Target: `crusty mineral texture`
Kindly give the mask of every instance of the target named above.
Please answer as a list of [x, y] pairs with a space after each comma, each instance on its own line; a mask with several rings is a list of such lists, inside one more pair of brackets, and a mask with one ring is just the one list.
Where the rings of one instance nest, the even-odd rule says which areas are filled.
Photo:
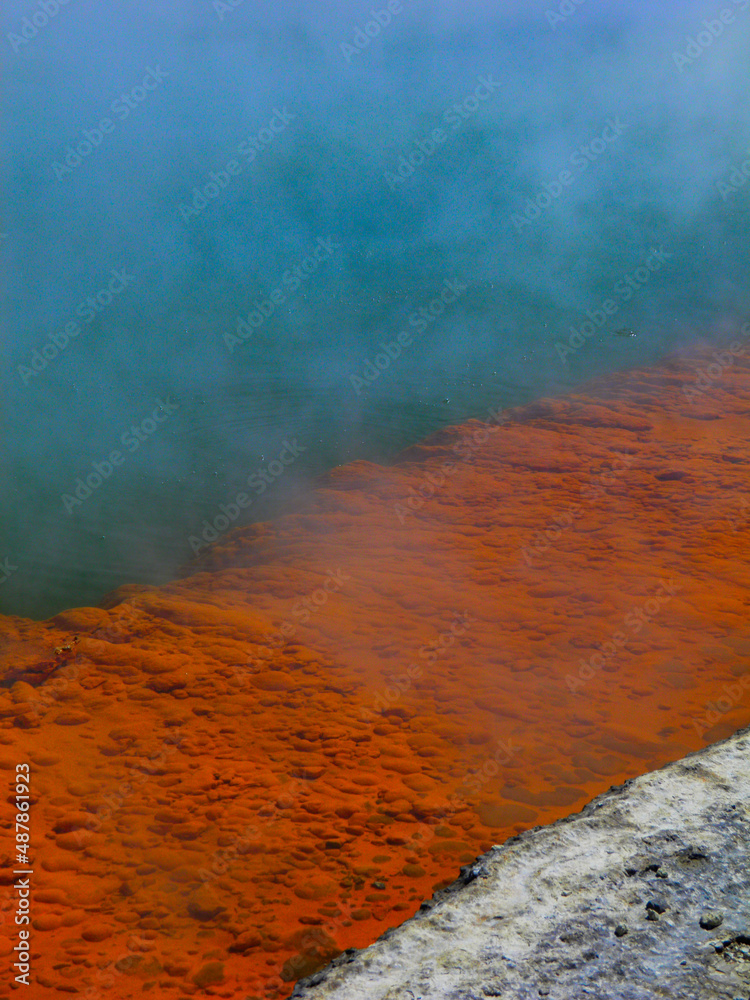
[[[609, 788], [725, 739], [750, 723], [750, 490], [750, 345], [704, 346], [649, 368], [614, 373], [566, 395], [511, 409], [495, 408], [419, 443], [385, 465], [359, 461], [332, 470], [312, 488], [298, 512], [226, 531], [172, 582], [160, 587], [126, 584], [91, 608], [69, 608], [43, 622], [0, 616], [0, 834], [0, 955], [9, 971], [16, 943], [14, 768], [29, 764], [32, 886], [30, 1000], [70, 994], [89, 1000], [131, 1000], [217, 996], [227, 1000], [280, 1000], [345, 949], [363, 948], [403, 921], [489, 847], [568, 815]], [[607, 948], [631, 948], [639, 936], [657, 941], [675, 914], [644, 908], [670, 880], [634, 876], [625, 882], [643, 901], [607, 915]], [[701, 940], [733, 933], [728, 901], [706, 897], [690, 927]], [[513, 974], [497, 948], [485, 984]], [[560, 861], [534, 885], [519, 873], [525, 891], [543, 891], [544, 880], [577, 863]], [[0, 1000], [11, 1000], [17, 983], [0, 975]], [[650, 997], [661, 982], [642, 974]], [[671, 853], [663, 848], [658, 860], [669, 870]], [[540, 947], [534, 969], [546, 975]], [[560, 835], [534, 835], [534, 845]]]
[[750, 771], [750, 730], [745, 729], [723, 742], [605, 792], [572, 817], [516, 835], [463, 869], [457, 882], [436, 894], [415, 916], [365, 950], [343, 954], [327, 968], [298, 983], [293, 1000], [479, 1000], [488, 997], [521, 1000], [547, 996], [552, 1000], [651, 1000], [656, 997], [684, 1000], [732, 1000], [750, 995]]

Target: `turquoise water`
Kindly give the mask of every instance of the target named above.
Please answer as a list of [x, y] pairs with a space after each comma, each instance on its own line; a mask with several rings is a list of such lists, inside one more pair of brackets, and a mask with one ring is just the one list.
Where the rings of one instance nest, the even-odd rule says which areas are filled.
[[[296, 6], [291, 14], [244, 4], [223, 15], [208, 3], [163, 3], [136, 11], [117, 2], [98, 12], [66, 7], [29, 41], [6, 50], [3, 240], [5, 376], [0, 557], [14, 568], [0, 588], [3, 611], [43, 617], [69, 605], [91, 603], [120, 583], [166, 581], [191, 558], [202, 528], [249, 490], [238, 524], [302, 504], [312, 482], [329, 467], [357, 458], [384, 460], [440, 426], [574, 386], [595, 374], [650, 361], [701, 336], [732, 335], [747, 318], [747, 131], [742, 109], [748, 87], [746, 15], [687, 66], [675, 59], [706, 15], [697, 4], [654, 13], [638, 3], [606, 13], [586, 4], [561, 23], [551, 23], [544, 8], [410, 5], [353, 54], [349, 49], [372, 8]], [[27, 7], [16, 0], [2, 12], [5, 37], [22, 23]]]

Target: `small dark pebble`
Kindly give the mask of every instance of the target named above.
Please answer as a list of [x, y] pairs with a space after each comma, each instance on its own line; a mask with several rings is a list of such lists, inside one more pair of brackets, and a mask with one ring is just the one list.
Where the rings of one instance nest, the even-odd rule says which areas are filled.
[[617, 938], [625, 936], [628, 932], [628, 928], [622, 924], [618, 924], [615, 929], [614, 933]]
[[720, 926], [723, 922], [723, 914], [715, 911], [710, 911], [703, 914], [700, 919], [700, 925], [703, 929], [710, 930]]
[[667, 908], [666, 906], [657, 902], [653, 900], [649, 900], [646, 904], [646, 909], [661, 914], [665, 912]]
[[381, 881], [377, 881], [372, 883], [373, 888], [375, 888], [379, 890], [382, 890], [386, 889], [386, 883]]

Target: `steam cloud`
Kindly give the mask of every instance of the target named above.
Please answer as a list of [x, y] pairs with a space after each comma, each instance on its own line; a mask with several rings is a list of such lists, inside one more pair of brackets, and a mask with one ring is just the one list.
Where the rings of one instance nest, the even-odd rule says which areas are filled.
[[[188, 540], [295, 436], [306, 451], [246, 515], [257, 518], [294, 499], [314, 475], [351, 457], [384, 457], [442, 424], [573, 385], [593, 374], [649, 360], [706, 335], [732, 333], [748, 318], [747, 176], [748, 0], [665, 5], [546, 2], [388, 2], [372, 5], [161, 0], [136, 7], [119, 0], [97, 7], [75, 0], [8, 0], [1, 15], [5, 89], [2, 240], [5, 366], [2, 504], [21, 516], [2, 520], [0, 559], [18, 569], [4, 573], [0, 597], [7, 611], [37, 615], [89, 601], [122, 582], [165, 580], [193, 555]], [[180, 409], [70, 513], [60, 499], [167, 397]], [[449, 308], [423, 317], [448, 281], [468, 289]], [[351, 382], [384, 355], [389, 364], [358, 393]], [[646, 281], [631, 280], [655, 252], [667, 262]], [[562, 353], [576, 330], [584, 340]]]

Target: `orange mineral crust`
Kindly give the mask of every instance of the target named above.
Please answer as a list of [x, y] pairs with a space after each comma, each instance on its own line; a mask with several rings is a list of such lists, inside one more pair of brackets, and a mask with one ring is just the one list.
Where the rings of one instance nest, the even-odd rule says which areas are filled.
[[[17, 762], [31, 764], [32, 984], [25, 996], [270, 998], [288, 996], [292, 983], [346, 948], [363, 946], [403, 920], [476, 855], [517, 832], [568, 814], [608, 787], [702, 747], [747, 724], [750, 648], [748, 445], [750, 438], [750, 364], [744, 354], [702, 348], [654, 368], [620, 373], [563, 398], [549, 399], [442, 431], [386, 467], [360, 462], [334, 470], [318, 485], [304, 511], [228, 533], [169, 587], [123, 587], [101, 607], [69, 610], [44, 623], [2, 618], [4, 686], [0, 691], [0, 764], [11, 803]], [[13, 844], [15, 809], [4, 813], [3, 953], [9, 969], [16, 937]], [[0, 997], [11, 996], [9, 974], [0, 978]]]

